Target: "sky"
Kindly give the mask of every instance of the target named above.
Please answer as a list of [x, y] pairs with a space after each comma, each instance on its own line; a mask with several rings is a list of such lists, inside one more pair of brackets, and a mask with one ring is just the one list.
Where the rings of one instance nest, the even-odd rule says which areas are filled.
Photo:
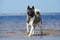
[[26, 13], [27, 9], [26, 11], [28, 5], [31, 6], [33, 6], [34, 4], [35, 8], [40, 9], [40, 12], [43, 13], [60, 13], [60, 0], [0, 0], [0, 14], [3, 13]]

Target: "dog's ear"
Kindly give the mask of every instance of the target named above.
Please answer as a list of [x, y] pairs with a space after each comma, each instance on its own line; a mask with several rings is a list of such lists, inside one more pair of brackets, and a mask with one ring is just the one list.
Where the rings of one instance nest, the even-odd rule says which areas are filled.
[[30, 6], [28, 6], [27, 9], [30, 9]]
[[32, 9], [34, 9], [34, 6], [32, 6]]

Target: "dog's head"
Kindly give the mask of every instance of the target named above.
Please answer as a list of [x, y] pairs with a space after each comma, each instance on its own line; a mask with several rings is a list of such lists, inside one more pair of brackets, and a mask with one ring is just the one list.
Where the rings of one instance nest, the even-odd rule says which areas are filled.
[[29, 5], [27, 8], [27, 15], [30, 17], [34, 17], [35, 13], [34, 11], [34, 7], [33, 5], [31, 9]]

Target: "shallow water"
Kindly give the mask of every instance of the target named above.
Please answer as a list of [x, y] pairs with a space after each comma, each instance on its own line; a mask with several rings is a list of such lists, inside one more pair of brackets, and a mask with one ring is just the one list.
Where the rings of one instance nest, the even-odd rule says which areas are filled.
[[32, 37], [26, 38], [27, 37], [18, 38], [20, 37], [16, 38], [0, 38], [2, 40], [60, 40], [60, 37], [52, 37], [54, 38], [50, 37], [42, 37], [44, 38], [38, 37]]
[[[21, 30], [26, 29], [26, 15], [22, 15], [20, 16], [0, 16], [0, 39], [2, 40], [6, 40], [4, 39], [9, 40], [29, 40], [27, 39], [32, 40], [59, 40], [60, 38], [60, 36], [55, 37], [53, 36], [43, 36], [42, 38], [39, 36], [35, 37], [37, 36], [29, 37], [31, 38], [25, 37], [10, 37], [8, 36], [13, 36], [9, 34], [14, 34], [12, 35], [17, 34], [21, 34]], [[45, 29], [49, 29], [60, 30], [60, 15], [43, 15], [41, 16], [42, 18], [42, 23], [43, 21], [42, 28]], [[38, 28], [39, 27], [35, 28], [38, 29]], [[23, 33], [23, 32], [22, 31], [22, 33]]]

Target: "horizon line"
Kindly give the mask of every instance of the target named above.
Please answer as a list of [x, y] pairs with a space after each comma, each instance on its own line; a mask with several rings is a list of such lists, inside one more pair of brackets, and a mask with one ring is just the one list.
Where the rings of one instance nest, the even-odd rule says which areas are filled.
[[[0, 16], [10, 16], [13, 15], [11, 16], [18, 15], [26, 15], [26, 13], [0, 13]], [[41, 15], [60, 15], [60, 13], [41, 13]]]

